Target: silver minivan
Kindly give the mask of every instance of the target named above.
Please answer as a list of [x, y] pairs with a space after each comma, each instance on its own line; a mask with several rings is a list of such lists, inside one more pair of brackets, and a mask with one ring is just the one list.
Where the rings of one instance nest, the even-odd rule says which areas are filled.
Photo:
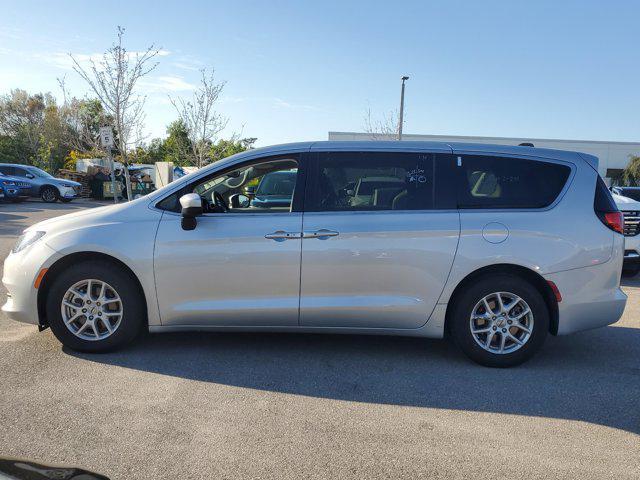
[[[522, 363], [541, 347], [548, 333], [559, 335], [611, 324], [620, 318], [627, 298], [619, 287], [624, 251], [623, 220], [597, 170], [597, 158], [585, 154], [528, 147], [418, 142], [314, 142], [283, 145], [243, 152], [192, 173], [147, 196], [125, 204], [93, 209], [46, 221], [27, 228], [6, 260], [3, 281], [10, 295], [2, 310], [14, 319], [50, 328], [59, 340], [72, 349], [91, 352], [110, 350], [130, 342], [144, 328], [156, 333], [189, 330], [307, 332], [451, 337], [467, 356], [484, 365], [502, 367]], [[257, 186], [267, 174], [279, 201], [256, 201]]]

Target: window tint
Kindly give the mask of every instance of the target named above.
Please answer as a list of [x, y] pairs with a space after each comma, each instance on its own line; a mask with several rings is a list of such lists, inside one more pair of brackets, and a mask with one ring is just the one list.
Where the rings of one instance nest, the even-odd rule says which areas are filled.
[[310, 190], [310, 199], [305, 209], [311, 211], [396, 210], [418, 210], [434, 208], [434, 162], [432, 154], [417, 153], [370, 152], [329, 152], [319, 154], [313, 170], [315, 174]]
[[26, 170], [21, 168], [15, 167], [13, 168], [14, 172], [13, 175], [21, 177], [26, 177]]
[[462, 164], [459, 168], [459, 184], [458, 204], [459, 208], [542, 208], [552, 204], [563, 188], [569, 176], [571, 169], [567, 166], [553, 163], [515, 158], [484, 156], [461, 156]]
[[0, 165], [0, 172], [6, 175], [13, 175], [13, 167], [5, 166]]

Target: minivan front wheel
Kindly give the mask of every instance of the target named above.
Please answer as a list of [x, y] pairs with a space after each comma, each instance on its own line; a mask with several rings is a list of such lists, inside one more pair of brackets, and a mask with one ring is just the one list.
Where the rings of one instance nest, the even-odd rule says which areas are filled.
[[456, 343], [469, 358], [483, 365], [493, 367], [510, 367], [526, 361], [541, 347], [547, 335], [549, 324], [549, 316], [547, 307], [541, 294], [534, 286], [520, 277], [507, 274], [480, 277], [468, 288], [456, 298], [450, 327], [453, 338]]
[[101, 260], [82, 262], [72, 266], [58, 275], [53, 282], [47, 296], [46, 308], [48, 321], [54, 335], [66, 346], [75, 350], [87, 352], [99, 352], [112, 350], [122, 346], [134, 339], [141, 329], [144, 318], [144, 310], [143, 301], [134, 280], [118, 266]]

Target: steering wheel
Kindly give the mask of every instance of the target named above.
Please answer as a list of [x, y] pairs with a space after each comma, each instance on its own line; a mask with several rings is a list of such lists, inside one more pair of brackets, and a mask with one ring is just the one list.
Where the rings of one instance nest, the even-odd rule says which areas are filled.
[[217, 210], [218, 210], [223, 213], [228, 211], [230, 209], [229, 208], [223, 197], [219, 192], [215, 191], [213, 195], [214, 204]]

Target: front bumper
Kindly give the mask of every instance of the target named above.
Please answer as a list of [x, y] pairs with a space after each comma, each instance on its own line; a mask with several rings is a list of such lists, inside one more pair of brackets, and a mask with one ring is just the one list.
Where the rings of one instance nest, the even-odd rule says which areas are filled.
[[59, 186], [58, 189], [61, 197], [64, 198], [75, 198], [79, 195], [74, 187], [69, 187]]
[[42, 242], [38, 242], [18, 253], [12, 253], [5, 259], [3, 276], [2, 281], [7, 291], [7, 301], [2, 307], [2, 311], [10, 318], [16, 321], [38, 325], [39, 319], [37, 302], [38, 296], [38, 290], [33, 286], [40, 271], [44, 268], [48, 268], [62, 256]]
[[624, 265], [625, 268], [640, 265], [640, 235], [636, 235], [634, 236], [625, 236], [625, 240]]
[[[5, 200], [19, 199], [28, 198], [28, 194], [25, 190], [15, 187], [8, 187], [4, 186], [4, 192], [0, 189], [0, 200], [4, 199]], [[4, 193], [4, 196], [1, 194]]]

